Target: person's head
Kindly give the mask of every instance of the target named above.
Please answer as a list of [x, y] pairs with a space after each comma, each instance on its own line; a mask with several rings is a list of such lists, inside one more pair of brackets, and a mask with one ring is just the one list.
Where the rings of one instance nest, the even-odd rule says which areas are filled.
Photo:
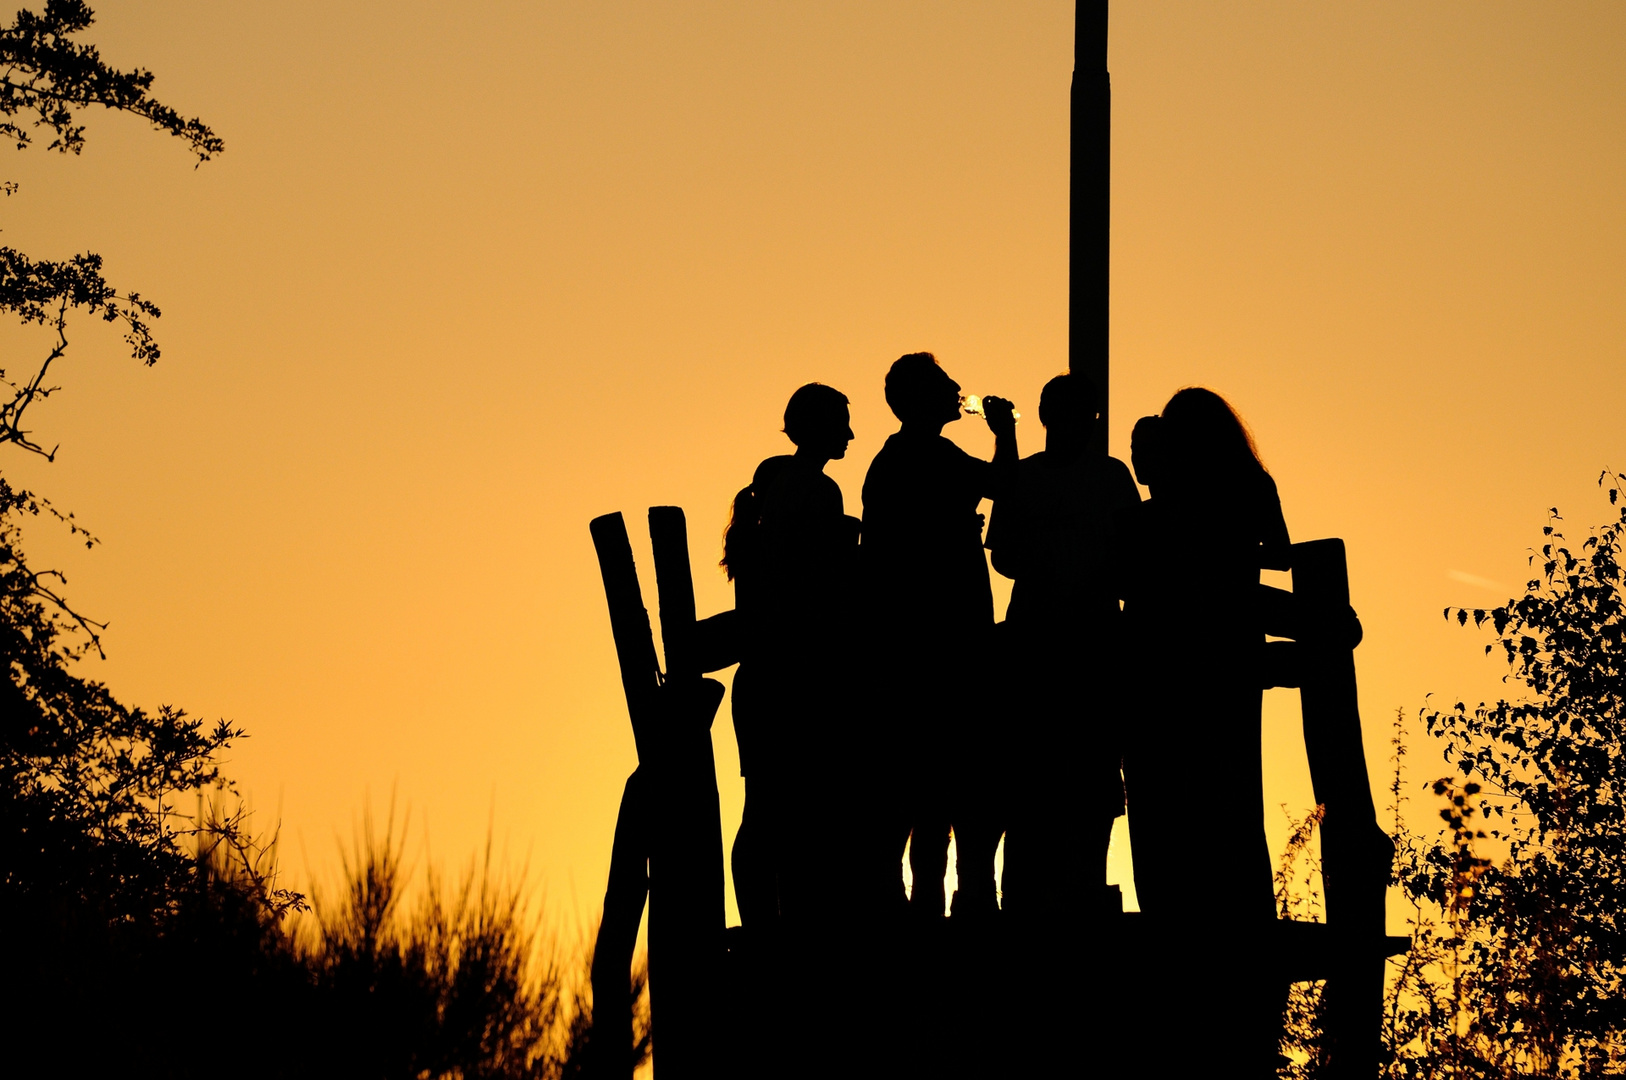
[[1213, 391], [1199, 387], [1187, 387], [1177, 392], [1164, 407], [1159, 426], [1158, 478], [1183, 485], [1224, 486], [1265, 472], [1250, 432], [1243, 421], [1225, 399]]
[[845, 395], [831, 387], [818, 383], [809, 383], [796, 390], [788, 402], [784, 415], [784, 432], [800, 451], [825, 459], [839, 459], [844, 457], [849, 443], [854, 437], [850, 424], [849, 400]]
[[1160, 480], [1159, 469], [1161, 452], [1160, 437], [1161, 418], [1155, 415], [1141, 417], [1133, 427], [1131, 438], [1131, 463], [1137, 482], [1150, 488]]
[[1042, 389], [1038, 407], [1039, 420], [1046, 429], [1050, 444], [1085, 445], [1099, 417], [1100, 410], [1098, 390], [1092, 380], [1079, 373], [1064, 373], [1049, 380]]
[[897, 418], [906, 425], [940, 426], [960, 417], [960, 387], [938, 364], [932, 353], [921, 352], [904, 355], [892, 364], [885, 379], [885, 399]]

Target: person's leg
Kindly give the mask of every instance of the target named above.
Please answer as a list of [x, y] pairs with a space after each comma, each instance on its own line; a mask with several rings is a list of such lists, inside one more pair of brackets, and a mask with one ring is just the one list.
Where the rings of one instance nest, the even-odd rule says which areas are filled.
[[909, 829], [908, 856], [912, 881], [910, 917], [929, 921], [941, 918], [946, 907], [945, 879], [951, 824], [951, 811], [941, 730], [940, 679], [936, 667], [920, 664], [910, 689], [905, 755], [907, 765], [906, 808]]
[[910, 905], [911, 916], [927, 920], [942, 917], [946, 906], [945, 881], [951, 824], [947, 809], [940, 799], [930, 799], [916, 805], [912, 818], [909, 845], [909, 862], [913, 882]]
[[1118, 814], [1102, 813], [1088, 826], [1084, 840], [1085, 846], [1081, 884], [1083, 888], [1104, 895], [1107, 889], [1107, 867], [1113, 830]]
[[737, 903], [743, 925], [755, 929], [768, 927], [778, 916], [777, 884], [775, 880], [770, 787], [761, 777], [755, 782], [746, 777], [746, 793], [741, 823], [730, 855]]
[[996, 740], [967, 718], [962, 725], [951, 776], [950, 808], [954, 829], [956, 854], [957, 894], [954, 900], [954, 915], [958, 918], [992, 918], [998, 913], [995, 861], [1001, 831], [994, 795], [994, 786], [997, 771], [993, 761]]
[[778, 825], [777, 870], [780, 912], [787, 929], [799, 934], [827, 917], [827, 889], [824, 877], [829, 869], [822, 857], [818, 794], [810, 789], [807, 779], [800, 770], [788, 769], [779, 786], [776, 815]]
[[1004, 847], [1002, 864], [998, 882], [1000, 908], [1004, 914], [1014, 917], [1019, 917], [1027, 903], [1027, 835], [1020, 807], [1013, 807], [1006, 821], [1006, 825], [1002, 836]]
[[844, 826], [852, 846], [851, 866], [854, 877], [850, 884], [855, 918], [876, 931], [900, 917], [907, 907], [908, 898], [903, 885], [902, 865], [910, 837], [908, 805], [891, 786], [896, 781], [892, 775], [880, 776], [872, 772], [865, 780], [862, 791], [853, 800]]
[[988, 918], [997, 914], [998, 908], [995, 862], [1000, 833], [994, 822], [991, 801], [983, 791], [961, 791], [957, 810], [953, 816], [956, 856], [957, 891], [954, 901], [954, 915], [958, 918]]
[[1077, 729], [1076, 658], [1072, 628], [1046, 621], [1015, 638], [1014, 670], [1021, 674], [1023, 709], [1002, 725], [1011, 741], [1007, 753], [1005, 785], [1011, 792], [1014, 840], [1007, 834], [1002, 887], [1008, 899], [1013, 897], [1012, 915], [1031, 924], [1028, 929], [1039, 934], [1046, 925], [1053, 929], [1060, 911], [1079, 907], [1077, 898], [1064, 894], [1063, 881], [1072, 877], [1084, 853], [1077, 850], [1081, 775], [1066, 735]]

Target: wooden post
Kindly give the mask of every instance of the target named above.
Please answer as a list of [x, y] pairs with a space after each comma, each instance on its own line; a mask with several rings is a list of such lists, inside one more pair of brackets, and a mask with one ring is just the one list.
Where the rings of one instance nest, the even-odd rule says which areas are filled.
[[702, 677], [685, 517], [680, 507], [653, 507], [649, 513], [666, 669], [662, 695], [667, 704], [661, 730], [658, 777], [659, 809], [652, 822], [650, 936], [660, 940], [661, 983], [657, 992], [654, 965], [651, 969], [652, 1009], [658, 1009], [661, 1078], [715, 1076], [719, 1058], [719, 975], [724, 948], [725, 914], [722, 832], [710, 727], [725, 691], [721, 683]]
[[590, 527], [598, 554], [639, 763], [624, 789], [615, 835], [610, 874], [591, 976], [595, 1001], [595, 1031], [591, 1067], [595, 1076], [625, 1080], [632, 1074], [630, 1026], [630, 965], [646, 894], [649, 902], [651, 1015], [660, 1017], [659, 1060], [663, 1079], [713, 1076], [717, 1060], [717, 978], [723, 946], [724, 916], [721, 825], [709, 728], [725, 690], [720, 683], [702, 677], [701, 664], [727, 658], [732, 621], [716, 618], [697, 625], [683, 514], [678, 507], [651, 508], [650, 520], [668, 670], [662, 679], [623, 518], [619, 513], [594, 519]]
[[1302, 630], [1298, 645], [1304, 737], [1316, 800], [1327, 809], [1321, 826], [1323, 881], [1327, 924], [1332, 940], [1326, 992], [1326, 1034], [1331, 1048], [1329, 1075], [1340, 1080], [1369, 1080], [1377, 1074], [1380, 1051], [1385, 957], [1391, 950], [1385, 936], [1385, 898], [1393, 854], [1393, 843], [1378, 825], [1366, 765], [1359, 715], [1352, 639], [1339, 628], [1350, 627], [1347, 561], [1343, 541], [1328, 539], [1292, 545], [1293, 589]]
[[627, 780], [618, 814], [609, 876], [590, 974], [595, 1005], [590, 1072], [602, 1080], [629, 1080], [633, 1072], [631, 1024], [630, 970], [649, 882], [647, 866], [652, 842], [648, 832], [650, 794], [646, 765], [656, 757], [653, 741], [659, 707], [660, 677], [649, 624], [622, 514], [616, 513], [594, 519], [590, 525], [604, 583], [614, 641], [640, 765]]

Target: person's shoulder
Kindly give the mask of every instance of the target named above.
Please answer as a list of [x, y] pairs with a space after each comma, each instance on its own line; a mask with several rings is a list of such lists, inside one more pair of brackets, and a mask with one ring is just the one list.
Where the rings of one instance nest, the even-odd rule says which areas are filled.
[[778, 504], [782, 512], [800, 516], [816, 516], [833, 512], [839, 515], [845, 505], [839, 483], [820, 470], [802, 465], [794, 464], [783, 472], [769, 493], [769, 504]]
[[861, 496], [867, 504], [873, 497], [888, 497], [892, 489], [897, 486], [899, 475], [905, 471], [899, 433], [888, 437], [867, 466], [861, 488]]
[[927, 446], [928, 452], [936, 456], [958, 463], [975, 462], [981, 464], [985, 464], [982, 459], [976, 457], [965, 450], [946, 435], [939, 434], [929, 440]]
[[758, 466], [753, 476], [753, 486], [760, 488], [770, 486], [782, 475], [789, 464], [794, 460], [792, 455], [777, 455], [763, 460]]
[[1116, 498], [1120, 498], [1126, 502], [1141, 502], [1139, 487], [1128, 465], [1116, 457], [1106, 456], [1101, 462], [1100, 473]]
[[872, 469], [878, 464], [884, 464], [907, 452], [907, 443], [902, 432], [896, 432], [886, 438], [882, 445], [871, 460], [870, 468]]
[[1128, 465], [1120, 459], [1113, 456], [1108, 455], [1099, 459], [1101, 471], [1116, 481], [1121, 478], [1133, 481], [1132, 473]]
[[840, 504], [842, 497], [842, 490], [839, 483], [833, 478], [822, 471], [813, 474], [810, 478], [811, 486], [820, 498], [827, 499], [833, 499]]
[[1280, 499], [1278, 487], [1275, 480], [1262, 466], [1258, 471], [1254, 483], [1254, 489], [1260, 502], [1266, 506], [1279, 505]]
[[1157, 500], [1150, 498], [1118, 507], [1111, 517], [1121, 533], [1144, 540], [1163, 533], [1165, 526], [1165, 506]]

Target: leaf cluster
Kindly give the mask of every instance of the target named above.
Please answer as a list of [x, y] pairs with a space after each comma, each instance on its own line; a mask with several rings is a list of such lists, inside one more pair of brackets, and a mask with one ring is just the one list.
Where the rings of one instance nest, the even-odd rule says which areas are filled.
[[1396, 877], [1415, 903], [1443, 913], [1449, 933], [1439, 940], [1449, 957], [1452, 1022], [1435, 1044], [1455, 1075], [1595, 1075], [1618, 1066], [1626, 1032], [1626, 759], [1626, 588], [1619, 559], [1626, 527], [1620, 477], [1607, 471], [1599, 478], [1615, 516], [1575, 544], [1566, 540], [1555, 508], [1530, 563], [1538, 568], [1521, 595], [1494, 609], [1446, 609], [1446, 618], [1493, 631], [1486, 653], [1501, 652], [1510, 665], [1505, 681], [1520, 691], [1496, 703], [1425, 710], [1423, 720], [1453, 773], [1429, 785], [1441, 804], [1442, 834], [1429, 842], [1412, 836], [1404, 846]]
[[[541, 940], [524, 904], [522, 883], [505, 883], [494, 871], [489, 843], [482, 863], [470, 866], [454, 888], [431, 869], [416, 904], [406, 903], [407, 874], [393, 812], [381, 837], [367, 818], [353, 852], [345, 859], [345, 889], [331, 903], [316, 895], [316, 937], [299, 951], [312, 975], [322, 1014], [319, 1041], [336, 1055], [330, 1066], [339, 1074], [396, 1077], [484, 1077], [499, 1080], [562, 1080], [582, 1074], [593, 1020], [590, 990], [591, 948], [583, 947], [569, 960], [553, 939]], [[646, 969], [641, 963], [631, 974], [633, 998], [641, 1004], [635, 1019], [637, 1043], [626, 1072], [648, 1059], [650, 1044]]]
[[[48, 0], [42, 12], [21, 9], [9, 24], [0, 24], [0, 135], [22, 150], [32, 144], [31, 129], [45, 129], [53, 135], [47, 149], [79, 155], [85, 143], [84, 109], [98, 107], [138, 115], [158, 130], [182, 140], [201, 164], [224, 150], [224, 141], [197, 118], [186, 118], [151, 96], [154, 74], [144, 69], [120, 70], [106, 65], [94, 45], [73, 40], [94, 23], [94, 12], [81, 0]], [[67, 314], [81, 310], [106, 322], [123, 324], [125, 341], [133, 358], [151, 366], [161, 355], [150, 324], [162, 315], [158, 307], [138, 293], [119, 291], [104, 277], [102, 256], [89, 251], [61, 260], [36, 260], [14, 247], [0, 245], [0, 309], [27, 325], [49, 326], [56, 340], [29, 377], [11, 380], [0, 367], [0, 380], [12, 389], [12, 401], [0, 403], [0, 441], [53, 458], [55, 454], [34, 441], [22, 424], [26, 410], [58, 389], [47, 382], [50, 368], [67, 351]], [[18, 188], [8, 181], [0, 190], [9, 196]]]
[[[81, 675], [77, 663], [98, 646], [100, 625], [75, 613], [60, 596], [61, 575], [32, 569], [21, 543], [22, 520], [56, 514], [48, 503], [0, 479], [0, 658], [7, 676], [0, 680], [0, 919], [8, 929], [7, 975], [30, 991], [6, 1013], [14, 1045], [51, 1045], [68, 1072], [105, 1072], [132, 1051], [161, 1047], [166, 1033], [132, 1003], [186, 993], [203, 975], [238, 986], [243, 1003], [270, 1015], [299, 1009], [306, 977], [279, 935], [282, 917], [304, 905], [302, 896], [278, 886], [268, 847], [251, 836], [246, 811], [214, 812], [232, 794], [220, 758], [243, 733], [228, 723], [207, 724], [174, 707], [142, 710], [122, 704], [104, 684]], [[74, 534], [94, 542], [71, 518], [57, 515]]]
[[191, 831], [172, 827], [176, 800], [223, 784], [218, 758], [243, 732], [222, 721], [210, 726], [169, 705], [152, 712], [120, 704], [104, 684], [77, 675], [73, 663], [96, 644], [95, 625], [72, 611], [52, 587], [61, 575], [33, 571], [21, 546], [20, 519], [41, 513], [41, 501], [0, 478], [0, 659], [10, 676], [0, 683], [0, 887], [8, 904], [82, 907], [108, 922], [150, 921], [163, 911], [192, 871]]
[[[1325, 817], [1326, 806], [1320, 804], [1302, 818], [1296, 817], [1283, 806], [1289, 822], [1289, 836], [1274, 876], [1277, 917], [1304, 922], [1321, 922], [1325, 912], [1321, 887], [1322, 868], [1319, 850], [1313, 841]], [[1331, 1044], [1325, 1037], [1326, 981], [1291, 983], [1284, 1007], [1281, 1027], [1279, 1080], [1309, 1080], [1326, 1075], [1331, 1061]]]
[[[0, 117], [0, 137], [12, 139], [19, 150], [33, 143], [29, 128], [46, 128], [54, 138], [46, 149], [79, 155], [84, 145], [84, 125], [79, 122], [79, 111], [92, 105], [134, 114], [148, 120], [154, 129], [182, 139], [202, 163], [224, 150], [224, 141], [198, 118], [187, 118], [150, 96], [154, 73], [138, 67], [124, 72], [106, 65], [95, 46], [72, 41], [72, 36], [91, 27], [95, 14], [83, 0], [47, 0], [42, 12], [20, 9], [9, 26], [0, 26]], [[19, 118], [32, 116], [27, 127]]]

